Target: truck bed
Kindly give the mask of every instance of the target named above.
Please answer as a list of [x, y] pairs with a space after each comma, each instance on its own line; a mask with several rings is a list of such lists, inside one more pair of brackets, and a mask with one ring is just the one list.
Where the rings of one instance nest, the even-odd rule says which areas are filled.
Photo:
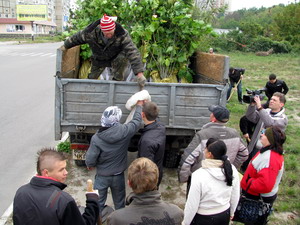
[[[61, 78], [56, 75], [55, 82], [55, 139], [60, 140], [62, 132], [76, 132], [95, 133], [100, 125], [100, 120], [102, 113], [106, 107], [114, 105], [119, 106], [122, 110], [123, 114], [121, 122], [125, 121], [130, 112], [125, 107], [127, 100], [134, 94], [140, 90], [136, 82], [129, 82], [80, 79]], [[181, 135], [188, 136], [193, 134], [209, 121], [209, 115], [208, 106], [216, 104], [226, 106], [226, 99], [227, 85], [219, 84], [198, 84], [168, 83], [155, 83], [147, 82], [144, 88], [151, 94], [151, 100], [157, 103], [160, 109], [160, 119], [166, 126], [168, 135], [180, 136]]]

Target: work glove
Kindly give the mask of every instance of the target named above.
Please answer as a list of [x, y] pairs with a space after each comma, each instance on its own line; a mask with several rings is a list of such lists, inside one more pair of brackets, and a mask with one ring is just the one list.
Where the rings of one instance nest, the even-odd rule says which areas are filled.
[[67, 50], [66, 49], [64, 45], [63, 45], [59, 48], [63, 51]]
[[137, 77], [137, 81], [140, 87], [140, 91], [141, 90], [143, 89], [145, 85], [146, 79], [144, 76], [145, 75], [142, 75]]

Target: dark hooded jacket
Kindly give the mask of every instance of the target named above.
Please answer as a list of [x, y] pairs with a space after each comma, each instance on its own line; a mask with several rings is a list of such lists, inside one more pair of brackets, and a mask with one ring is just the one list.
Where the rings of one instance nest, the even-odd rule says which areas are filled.
[[64, 184], [55, 180], [38, 177], [33, 177], [29, 183], [19, 188], [14, 198], [13, 217], [14, 225], [88, 225], [86, 224], [92, 225], [96, 224], [97, 219], [99, 215], [98, 197], [93, 194], [87, 194], [86, 206], [84, 214], [82, 216], [73, 198], [67, 193], [62, 190], [68, 185]]
[[130, 122], [126, 124], [122, 124], [118, 123], [113, 126], [103, 130], [100, 129], [97, 133], [93, 135], [89, 148], [86, 155], [86, 165], [89, 167], [97, 167], [97, 175], [104, 176], [110, 176], [114, 175], [119, 174], [125, 171], [127, 167], [127, 152], [129, 144], [131, 139], [135, 134], [138, 130], [141, 124], [141, 113], [142, 107], [137, 104], [133, 118]]
[[100, 19], [88, 25], [84, 30], [80, 31], [69, 38], [65, 40], [64, 45], [66, 49], [68, 49], [78, 45], [85, 44], [89, 44], [92, 51], [92, 60], [93, 64], [97, 64], [98, 66], [109, 67], [111, 66], [111, 61], [115, 59], [121, 52], [124, 52], [126, 57], [129, 61], [133, 70], [134, 74], [137, 74], [144, 71], [144, 68], [139, 51], [133, 42], [127, 30], [122, 27], [118, 22], [116, 25], [115, 34], [113, 38], [105, 40], [101, 31], [99, 24], [100, 24]]
[[163, 161], [165, 149], [166, 135], [166, 130], [164, 125], [157, 121], [154, 122], [144, 127], [144, 128], [140, 130], [141, 136], [141, 137], [138, 144], [138, 157], [144, 157], [148, 158], [154, 162], [158, 166], [159, 170], [159, 185], [162, 178], [163, 172]]

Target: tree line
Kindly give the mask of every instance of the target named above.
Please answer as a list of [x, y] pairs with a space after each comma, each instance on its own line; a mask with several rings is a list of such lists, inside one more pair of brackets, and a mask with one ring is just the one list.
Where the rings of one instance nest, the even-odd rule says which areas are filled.
[[292, 51], [299, 52], [300, 50], [300, 3], [295, 2], [286, 6], [282, 4], [268, 8], [263, 7], [259, 8], [243, 9], [227, 14], [218, 14], [213, 23], [213, 28], [232, 29], [232, 31], [214, 39], [214, 44], [220, 48], [226, 50], [257, 51], [266, 51], [272, 47], [275, 53], [287, 53]]
[[[195, 0], [140, 0], [136, 1], [126, 0], [113, 0], [109, 1], [97, 0], [77, 0], [78, 7], [75, 11], [71, 11], [71, 21], [68, 32], [64, 32], [64, 37], [69, 36], [80, 30], [84, 29], [87, 25], [100, 18], [105, 14], [118, 17], [117, 21], [123, 25], [130, 33], [134, 43], [136, 44], [140, 51], [144, 62], [147, 62], [147, 71], [151, 72], [160, 71], [160, 77], [164, 78], [172, 75], [176, 75], [191, 81], [193, 72], [188, 67], [191, 57], [196, 50], [207, 51], [211, 47], [217, 50], [222, 50], [229, 51], [233, 50], [248, 51], [266, 51], [272, 48], [274, 53], [287, 53], [292, 51], [300, 51], [300, 3], [292, 3], [286, 6], [280, 5], [269, 8], [257, 8], [239, 10], [229, 14], [225, 14], [226, 7], [220, 8], [214, 8], [214, 2], [217, 0], [207, 0], [205, 4], [201, 6], [203, 8], [195, 7]], [[91, 52], [88, 45], [81, 45], [81, 55], [84, 60], [90, 58]], [[213, 28], [220, 28], [233, 29], [227, 34], [218, 35], [213, 32]]]

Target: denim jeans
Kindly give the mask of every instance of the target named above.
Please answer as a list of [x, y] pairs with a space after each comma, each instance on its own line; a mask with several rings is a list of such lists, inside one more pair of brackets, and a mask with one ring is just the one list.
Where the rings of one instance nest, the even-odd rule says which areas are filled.
[[102, 212], [103, 208], [104, 208], [107, 197], [107, 192], [109, 187], [111, 190], [112, 196], [114, 204], [115, 210], [126, 207], [125, 206], [125, 194], [126, 196], [125, 189], [125, 183], [124, 172], [118, 175], [108, 176], [102, 176], [96, 175], [95, 179], [94, 188], [96, 190], [98, 190], [99, 194], [99, 204], [100, 212]]
[[[242, 82], [241, 80], [237, 87], [238, 99], [239, 102], [242, 102]], [[227, 101], [230, 96], [232, 88], [236, 86], [235, 85], [236, 83], [232, 81], [230, 81], [229, 90], [228, 88], [227, 97]]]

